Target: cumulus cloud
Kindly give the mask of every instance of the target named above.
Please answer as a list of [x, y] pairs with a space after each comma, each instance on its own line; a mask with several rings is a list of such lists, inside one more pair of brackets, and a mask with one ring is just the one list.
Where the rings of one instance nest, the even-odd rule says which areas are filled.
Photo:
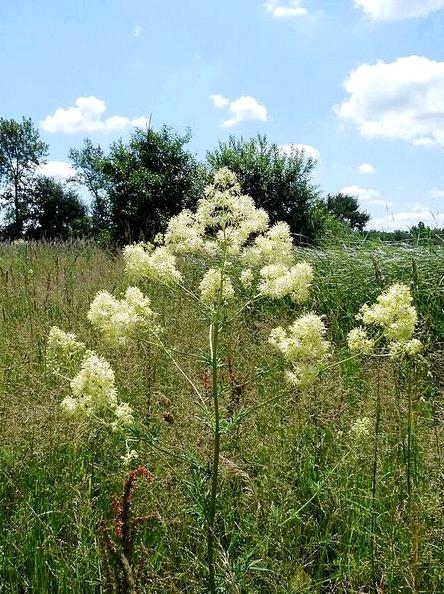
[[376, 171], [375, 167], [372, 164], [368, 163], [362, 163], [358, 168], [358, 172], [362, 174], [374, 174]]
[[409, 211], [407, 211], [394, 213], [383, 217], [372, 219], [368, 226], [371, 229], [377, 229], [390, 231], [398, 229], [401, 230], [406, 230], [417, 224], [421, 221], [426, 225], [432, 228], [440, 228], [444, 227], [444, 214], [440, 213], [435, 213], [428, 209], [420, 210], [415, 208]]
[[279, 145], [279, 149], [281, 153], [288, 156], [292, 156], [297, 153], [303, 152], [306, 156], [316, 160], [320, 160], [320, 151], [311, 145], [303, 144], [292, 143], [288, 144]]
[[379, 191], [371, 188], [363, 188], [357, 185], [353, 185], [342, 188], [339, 193], [350, 195], [358, 198], [360, 203], [377, 206], [385, 206], [390, 204], [389, 202], [383, 199]]
[[303, 16], [307, 14], [307, 9], [301, 6], [301, 0], [265, 0], [264, 5], [267, 11], [271, 13], [274, 17], [279, 18], [287, 18]]
[[444, 191], [443, 189], [435, 188], [431, 188], [428, 193], [432, 198], [444, 198]]
[[351, 72], [344, 85], [349, 97], [340, 105], [335, 107], [335, 111], [341, 119], [352, 122], [357, 125], [362, 135], [370, 138], [381, 137], [405, 140], [417, 145], [437, 145], [444, 146], [444, 62], [434, 61], [421, 56], [400, 57], [394, 62], [386, 63], [380, 60], [375, 64], [362, 64]]
[[102, 100], [94, 96], [77, 98], [73, 106], [66, 108], [59, 108], [52, 114], [47, 116], [41, 123], [42, 129], [48, 132], [60, 132], [72, 134], [84, 132], [103, 132], [121, 130], [131, 126], [142, 127], [148, 124], [148, 119], [143, 116], [135, 119], [131, 119], [125, 116], [115, 115], [103, 119], [103, 115], [106, 110], [106, 103]]
[[374, 20], [397, 20], [423, 16], [443, 8], [444, 6], [444, 0], [355, 0], [355, 4], [363, 9], [365, 13], [369, 15]]
[[233, 117], [226, 120], [222, 123], [222, 127], [232, 127], [243, 121], [254, 120], [267, 121], [268, 117], [268, 113], [266, 107], [258, 102], [254, 97], [248, 96], [242, 96], [232, 101], [222, 95], [215, 94], [208, 96], [216, 108], [221, 109], [228, 108]]
[[65, 180], [75, 175], [75, 171], [71, 165], [67, 162], [63, 161], [55, 161], [48, 161], [47, 163], [39, 165], [36, 169], [37, 174], [55, 178], [61, 180]]

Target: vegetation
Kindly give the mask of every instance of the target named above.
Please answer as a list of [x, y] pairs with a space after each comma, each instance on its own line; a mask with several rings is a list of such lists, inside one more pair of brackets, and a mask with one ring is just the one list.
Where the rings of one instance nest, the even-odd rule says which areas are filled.
[[[0, 448], [0, 521], [8, 528], [0, 533], [0, 576], [4, 592], [441, 592], [444, 589], [442, 464], [442, 341], [444, 340], [443, 248], [365, 243], [324, 249], [288, 248], [288, 231], [280, 225], [272, 236], [280, 249], [270, 249], [270, 228], [261, 211], [252, 210], [251, 202], [238, 202], [240, 189], [228, 177], [218, 178], [194, 214], [182, 214], [171, 222], [160, 247], [133, 246], [123, 256], [98, 249], [93, 243], [53, 244], [17, 243], [0, 247], [2, 322], [0, 329], [0, 401], [4, 433]], [[108, 360], [116, 378], [100, 384], [81, 384], [87, 377], [81, 360], [93, 355], [73, 348], [73, 337], [66, 338], [73, 356], [66, 360], [70, 373], [56, 376], [47, 350], [48, 335], [53, 325], [76, 334], [79, 348], [95, 349], [95, 356]], [[372, 329], [363, 338], [373, 342], [368, 355], [349, 352], [350, 332], [358, 323], [355, 317], [365, 303], [372, 305], [389, 289], [381, 308], [363, 308], [363, 327]], [[292, 331], [312, 328], [307, 335], [331, 355], [325, 360], [313, 352], [287, 349]], [[423, 351], [395, 354], [394, 340], [409, 345], [413, 332]], [[150, 300], [127, 287], [136, 282]], [[98, 398], [106, 385], [108, 405]]]
[[[200, 163], [187, 148], [191, 135], [189, 131], [182, 135], [165, 126], [158, 131], [150, 129], [135, 131], [126, 143], [121, 140], [112, 144], [107, 152], [86, 138], [82, 149], [72, 148], [68, 153], [76, 174], [63, 183], [38, 176], [38, 167], [44, 163], [49, 148], [41, 139], [31, 120], [23, 118], [22, 122], [0, 119], [0, 182], [2, 203], [5, 213], [1, 234], [2, 239], [34, 238], [39, 237], [53, 238], [56, 230], [61, 230], [60, 238], [83, 236], [92, 237], [109, 244], [113, 242], [123, 243], [143, 239], [151, 240], [165, 229], [168, 220], [184, 208], [194, 206], [204, 186], [214, 171], [225, 166], [236, 172], [243, 192], [253, 198], [258, 206], [267, 209], [271, 222], [282, 221], [288, 223], [295, 241], [301, 244], [313, 244], [333, 235], [343, 237], [349, 230], [362, 232], [369, 218], [365, 212], [360, 212], [357, 198], [340, 194], [322, 198], [321, 191], [313, 184], [312, 177], [316, 162], [302, 151], [284, 152], [264, 136], [247, 139], [231, 137], [227, 142], [220, 142], [218, 148], [207, 153], [207, 163]], [[86, 211], [79, 198], [74, 198], [73, 187], [85, 187], [91, 198], [90, 206]], [[54, 183], [58, 183], [58, 208], [52, 210], [50, 222], [45, 213], [38, 211], [54, 201], [55, 187]], [[73, 209], [73, 199], [78, 205]]]
[[248, 140], [231, 136], [227, 142], [220, 142], [218, 148], [208, 153], [207, 159], [213, 172], [224, 166], [236, 173], [243, 191], [252, 197], [258, 206], [265, 209], [269, 214], [271, 222], [284, 221], [288, 223], [291, 231], [299, 243], [311, 242], [322, 235], [322, 219], [317, 215], [318, 211], [315, 207], [319, 198], [319, 191], [313, 184], [311, 178], [316, 163], [314, 159], [305, 155], [304, 151], [296, 151], [293, 155], [288, 155], [279, 150], [277, 145], [269, 142], [265, 136], [259, 136]]
[[41, 161], [47, 154], [48, 146], [40, 139], [39, 132], [34, 126], [31, 120], [23, 117], [22, 122], [0, 118], [0, 186], [2, 190], [1, 199], [7, 206], [6, 217], [10, 227], [9, 233], [12, 238], [18, 238], [22, 237], [29, 208], [29, 192], [33, 174]]

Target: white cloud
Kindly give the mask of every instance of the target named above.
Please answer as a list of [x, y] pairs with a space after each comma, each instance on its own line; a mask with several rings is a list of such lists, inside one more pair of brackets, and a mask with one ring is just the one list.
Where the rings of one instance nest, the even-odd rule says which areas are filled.
[[142, 29], [141, 25], [137, 24], [137, 26], [136, 24], [133, 30], [133, 33], [134, 37], [139, 37], [143, 33], [143, 29]]
[[301, 6], [301, 0], [265, 0], [264, 5], [267, 11], [271, 13], [274, 17], [279, 18], [283, 18], [296, 17], [303, 16], [307, 14], [307, 9]]
[[268, 113], [266, 107], [258, 102], [254, 97], [248, 96], [242, 96], [237, 99], [232, 101], [221, 95], [216, 94], [208, 96], [217, 109], [229, 108], [229, 109], [233, 116], [222, 123], [222, 127], [232, 127], [243, 121], [250, 120], [254, 120], [267, 121], [268, 117]]
[[429, 190], [428, 194], [433, 198], [444, 198], [444, 190], [442, 189], [437, 188], [433, 188]]
[[353, 185], [342, 188], [339, 193], [355, 196], [359, 199], [360, 203], [377, 206], [385, 206], [391, 204], [382, 198], [380, 192], [374, 189], [370, 188], [363, 188], [357, 185]]
[[429, 210], [421, 210], [413, 209], [409, 211], [395, 213], [379, 218], [373, 218], [368, 225], [368, 229], [378, 229], [390, 231], [398, 229], [401, 230], [406, 230], [422, 221], [426, 225], [432, 228], [440, 228], [444, 227], [444, 214], [438, 213], [434, 213]]
[[230, 103], [229, 99], [219, 94], [209, 95], [210, 100], [212, 100], [215, 107], [218, 108], [222, 108], [227, 107]]
[[435, 61], [419, 56], [402, 57], [391, 63], [380, 61], [373, 65], [363, 64], [353, 70], [345, 82], [345, 88], [349, 95], [348, 99], [334, 109], [341, 119], [350, 121], [357, 125], [362, 135], [370, 138], [381, 137], [404, 140], [420, 145], [437, 145], [444, 146], [444, 62]]
[[368, 163], [362, 163], [358, 168], [358, 172], [362, 174], [374, 174], [376, 171], [375, 167], [372, 164]]
[[49, 177], [53, 177], [60, 180], [65, 180], [75, 175], [75, 171], [71, 165], [67, 162], [63, 161], [48, 161], [47, 163], [39, 165], [36, 169], [36, 174], [43, 175]]
[[292, 144], [283, 144], [278, 147], [282, 154], [289, 156], [293, 156], [295, 153], [304, 152], [306, 156], [316, 160], [320, 160], [320, 151], [314, 147], [310, 145], [304, 144], [290, 143]]
[[73, 106], [66, 108], [58, 108], [52, 115], [48, 115], [41, 123], [42, 129], [48, 132], [60, 132], [74, 134], [83, 132], [112, 131], [121, 130], [129, 126], [142, 127], [148, 123], [147, 117], [140, 117], [135, 119], [131, 119], [125, 116], [115, 115], [104, 119], [102, 116], [106, 110], [106, 105], [104, 101], [93, 96], [77, 98]]
[[365, 13], [375, 20], [396, 20], [424, 16], [430, 13], [438, 10], [444, 8], [444, 0], [355, 0], [355, 4], [363, 9]]

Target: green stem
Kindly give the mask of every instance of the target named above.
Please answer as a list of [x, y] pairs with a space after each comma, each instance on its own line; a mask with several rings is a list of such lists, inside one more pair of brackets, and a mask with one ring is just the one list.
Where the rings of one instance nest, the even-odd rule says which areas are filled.
[[208, 575], [209, 580], [208, 585], [211, 594], [216, 594], [215, 556], [214, 552], [215, 538], [215, 529], [216, 507], [218, 488], [218, 482], [220, 455], [220, 421], [219, 398], [219, 364], [218, 355], [221, 315], [223, 304], [224, 278], [226, 258], [227, 254], [227, 241], [224, 229], [223, 253], [221, 265], [220, 282], [218, 293], [217, 304], [213, 320], [210, 326], [210, 333], [209, 338], [211, 359], [212, 377], [212, 398], [214, 418], [213, 433], [214, 431], [213, 448], [213, 455], [211, 485], [209, 504], [207, 527]]
[[207, 532], [208, 559], [209, 579], [209, 589], [212, 594], [216, 592], [214, 559], [214, 544], [215, 536], [214, 532], [215, 526], [216, 501], [218, 488], [218, 479], [220, 448], [220, 422], [218, 392], [218, 362], [217, 358], [219, 330], [219, 324], [211, 325], [210, 335], [212, 355], [212, 396], [214, 411], [214, 442], [212, 472], [210, 499]]
[[372, 491], [371, 514], [371, 556], [372, 566], [373, 584], [375, 592], [377, 591], [376, 578], [376, 565], [375, 561], [376, 553], [375, 554], [376, 544], [375, 530], [376, 522], [376, 511], [375, 507], [376, 501], [377, 473], [378, 454], [379, 444], [380, 419], [381, 415], [380, 384], [379, 369], [378, 371], [377, 383], [376, 406], [375, 433], [374, 455], [373, 459], [372, 480]]

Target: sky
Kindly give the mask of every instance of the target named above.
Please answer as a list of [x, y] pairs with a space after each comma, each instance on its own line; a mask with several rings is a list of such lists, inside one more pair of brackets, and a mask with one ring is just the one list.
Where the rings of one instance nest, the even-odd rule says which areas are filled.
[[50, 146], [48, 162], [41, 170], [62, 180], [70, 175], [69, 147], [81, 147], [86, 136], [105, 147], [119, 138], [127, 139], [136, 126], [145, 126], [149, 118], [154, 129], [166, 124], [183, 133], [190, 127], [193, 134], [189, 147], [200, 158], [231, 134], [246, 137], [264, 134], [288, 153], [302, 148], [318, 159], [314, 180], [325, 193], [342, 191], [358, 196], [362, 208], [371, 213], [370, 229], [406, 229], [420, 221], [444, 227], [444, 0], [44, 0], [0, 0], [0, 117], [11, 118], [31, 117]]

